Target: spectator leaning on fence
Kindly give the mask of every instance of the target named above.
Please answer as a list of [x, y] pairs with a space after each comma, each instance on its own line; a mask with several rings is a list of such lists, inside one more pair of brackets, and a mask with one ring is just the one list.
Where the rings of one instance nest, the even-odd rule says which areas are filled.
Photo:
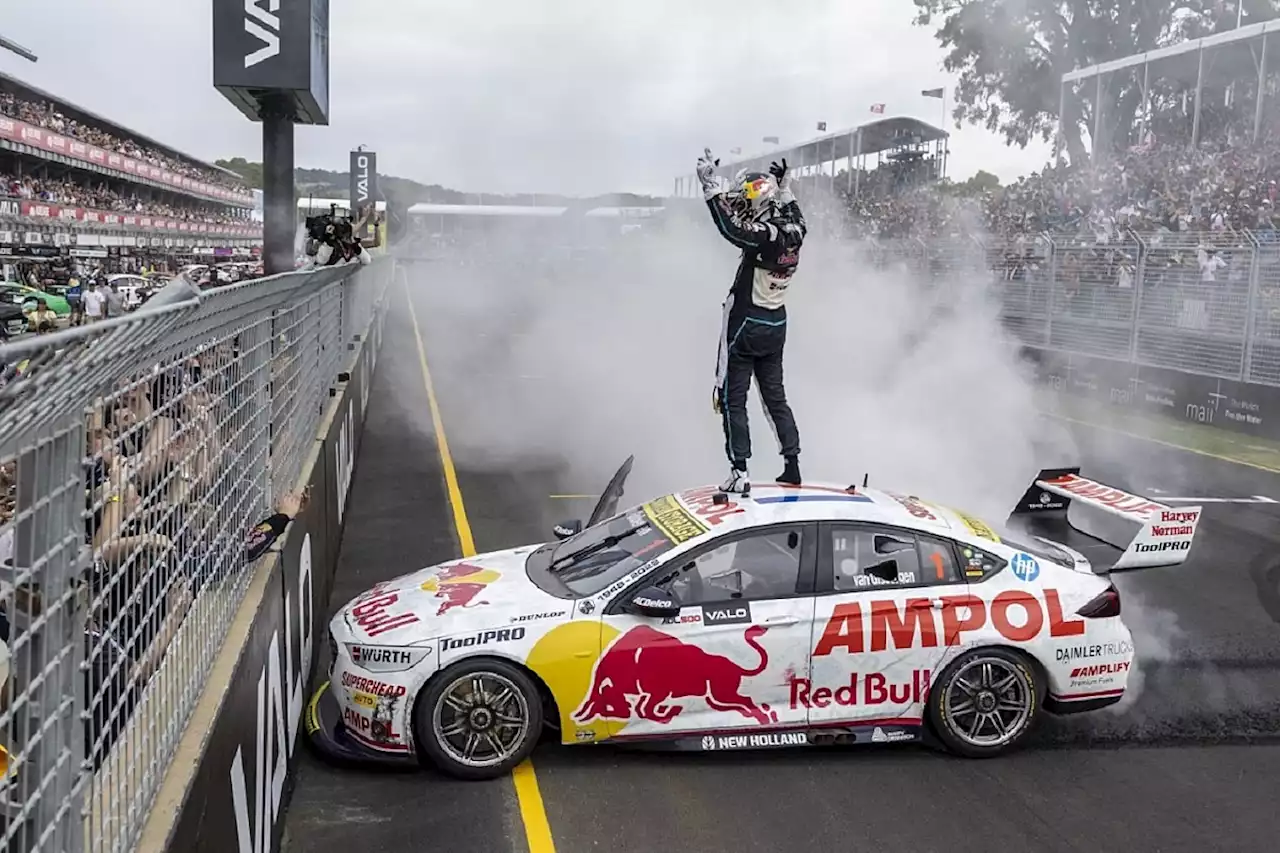
[[87, 587], [89, 623], [86, 629], [90, 726], [86, 733], [86, 751], [99, 767], [127, 724], [144, 686], [159, 668], [191, 606], [201, 593], [241, 570], [244, 561], [255, 559], [285, 527], [306, 499], [302, 494], [286, 496], [270, 517], [251, 530], [239, 553], [222, 535], [211, 480], [218, 473], [215, 460], [224, 444], [214, 424], [216, 403], [202, 386], [217, 372], [216, 362], [199, 358], [121, 383], [110, 400], [101, 401], [90, 420], [86, 500], [90, 519], [86, 533], [95, 561]]

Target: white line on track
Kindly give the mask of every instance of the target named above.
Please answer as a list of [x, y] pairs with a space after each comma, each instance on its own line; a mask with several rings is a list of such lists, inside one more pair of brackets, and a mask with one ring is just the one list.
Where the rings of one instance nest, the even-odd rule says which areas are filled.
[[1160, 496], [1160, 500], [1167, 501], [1198, 503], [1227, 503], [1250, 504], [1277, 504], [1277, 501], [1265, 496], [1256, 496], [1241, 498], [1194, 497], [1193, 497]]

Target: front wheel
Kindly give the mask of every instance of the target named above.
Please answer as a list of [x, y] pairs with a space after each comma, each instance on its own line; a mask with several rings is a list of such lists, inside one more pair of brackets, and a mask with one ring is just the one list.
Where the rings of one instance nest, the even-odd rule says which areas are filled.
[[484, 780], [506, 775], [534, 749], [542, 728], [543, 710], [537, 687], [527, 674], [511, 664], [495, 659], [462, 660], [438, 675], [426, 689], [415, 707], [414, 720], [419, 744], [431, 761], [444, 773], [465, 780]]
[[947, 749], [962, 756], [976, 758], [993, 757], [1011, 751], [1021, 744], [1031, 730], [1040, 710], [1041, 683], [1031, 662], [1021, 653], [1002, 648], [985, 648], [966, 652], [945, 668], [930, 692], [928, 703], [928, 717], [934, 732]]

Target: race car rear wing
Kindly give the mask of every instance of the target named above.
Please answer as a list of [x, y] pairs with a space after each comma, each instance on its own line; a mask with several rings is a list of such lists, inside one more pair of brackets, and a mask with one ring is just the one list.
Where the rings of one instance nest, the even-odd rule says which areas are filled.
[[[1080, 468], [1042, 469], [1009, 516], [1009, 521], [1050, 517], [1064, 519], [1073, 530], [1124, 551], [1109, 570], [1119, 571], [1177, 565], [1187, 559], [1201, 515], [1202, 507], [1173, 507], [1079, 476]], [[1080, 506], [1106, 516], [1099, 524], [1091, 523], [1095, 519], [1079, 516]]]

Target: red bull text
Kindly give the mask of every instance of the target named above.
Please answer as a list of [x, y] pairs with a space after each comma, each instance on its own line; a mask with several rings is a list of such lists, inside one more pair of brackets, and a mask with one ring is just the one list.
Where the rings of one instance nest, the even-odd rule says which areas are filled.
[[925, 520], [938, 521], [937, 516], [932, 512], [917, 498], [913, 496], [906, 496], [890, 493], [891, 497], [905, 508], [911, 516]]
[[1155, 510], [1164, 509], [1163, 505], [1148, 501], [1144, 498], [1071, 474], [1066, 474], [1044, 483], [1058, 488], [1087, 500], [1108, 506], [1120, 512], [1145, 519]]
[[899, 649], [938, 647], [940, 643], [948, 646], [961, 645], [964, 633], [984, 629], [989, 623], [1004, 638], [1013, 642], [1027, 642], [1039, 635], [1047, 625], [1050, 636], [1056, 638], [1082, 635], [1085, 630], [1084, 619], [1065, 619], [1057, 590], [1045, 590], [1043, 602], [1028, 592], [1004, 591], [989, 603], [974, 595], [941, 596], [942, 611], [934, 610], [930, 598], [910, 598], [901, 604], [892, 600], [869, 601], [865, 620], [863, 603], [844, 603], [836, 606], [814, 650], [814, 656], [828, 655], [841, 648], [851, 654]]
[[726, 503], [718, 505], [714, 503], [715, 496], [720, 493], [719, 488], [709, 486], [683, 492], [678, 495], [679, 499], [698, 517], [713, 526], [719, 524], [728, 516], [745, 512], [737, 503], [731, 500]]
[[828, 687], [813, 687], [810, 679], [794, 677], [790, 678], [790, 704], [793, 709], [826, 708], [832, 706], [873, 706], [888, 703], [895, 705], [919, 704], [926, 701], [931, 677], [930, 670], [917, 669], [912, 671], [910, 681], [893, 683], [884, 673], [851, 674], [848, 684], [833, 689]]
[[390, 614], [386, 610], [399, 601], [399, 595], [393, 591], [365, 599], [351, 608], [351, 613], [357, 625], [371, 637], [377, 636], [421, 620], [413, 613]]
[[762, 725], [777, 721], [776, 712], [742, 694], [742, 679], [761, 675], [768, 665], [768, 654], [758, 640], [768, 629], [752, 625], [744, 630], [744, 641], [760, 655], [758, 665], [748, 669], [723, 656], [709, 653], [698, 647], [647, 626], [637, 626], [619, 637], [604, 653], [596, 665], [590, 689], [581, 705], [573, 714], [574, 719], [583, 723], [596, 719], [629, 720], [633, 718], [663, 724], [670, 723], [683, 709], [672, 701], [689, 698], [702, 699], [713, 710], [735, 712]]

